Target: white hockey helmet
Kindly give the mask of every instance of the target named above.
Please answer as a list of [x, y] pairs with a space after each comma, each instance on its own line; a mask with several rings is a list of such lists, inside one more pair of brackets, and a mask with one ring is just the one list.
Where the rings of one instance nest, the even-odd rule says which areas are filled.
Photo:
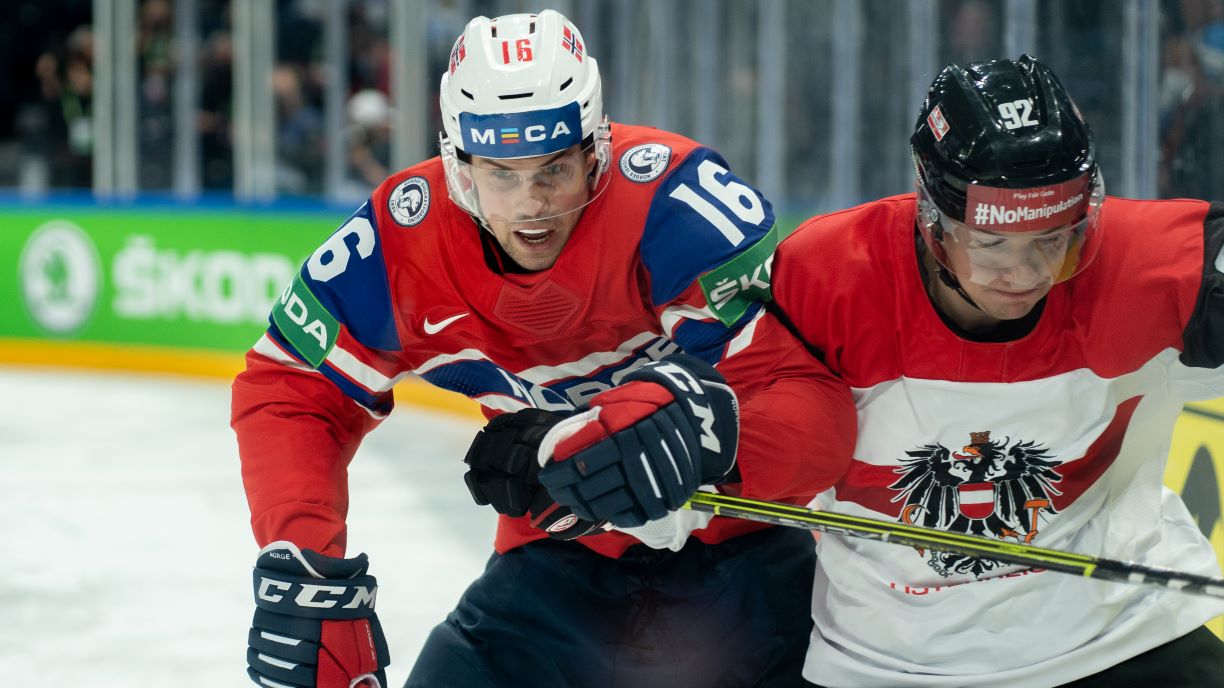
[[[553, 207], [548, 214], [555, 216], [580, 209], [598, 196], [606, 186], [604, 175], [610, 161], [610, 130], [602, 105], [601, 82], [597, 61], [586, 52], [585, 41], [570, 21], [556, 10], [545, 10], [537, 14], [512, 14], [491, 19], [481, 16], [470, 21], [452, 48], [448, 68], [441, 78], [440, 105], [443, 127], [439, 142], [450, 196], [461, 208], [481, 220], [487, 220], [471, 163], [473, 156], [494, 159], [513, 159], [549, 156], [577, 144], [594, 153], [596, 161], [591, 177], [589, 198], [575, 207]], [[521, 179], [555, 178], [555, 163], [539, 171], [516, 169]]]

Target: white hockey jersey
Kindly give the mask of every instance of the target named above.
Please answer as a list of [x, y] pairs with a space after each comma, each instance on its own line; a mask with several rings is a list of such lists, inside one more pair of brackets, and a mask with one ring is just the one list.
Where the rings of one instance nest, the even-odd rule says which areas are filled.
[[[1084, 273], [1052, 289], [1031, 332], [1010, 342], [972, 342], [945, 323], [925, 296], [914, 235], [915, 200], [911, 193], [810, 220], [781, 244], [773, 271], [776, 305], [805, 340], [824, 353], [827, 365], [854, 388], [860, 435], [850, 471], [816, 502], [823, 509], [1017, 541], [1219, 577], [1215, 554], [1177, 495], [1161, 485], [1173, 426], [1184, 401], [1224, 396], [1224, 207], [1195, 201], [1144, 202], [1110, 198], [1103, 207], [1101, 252]], [[1098, 581], [952, 554], [824, 534], [821, 541], [813, 602], [815, 626], [804, 677], [823, 686], [1037, 687], [1058, 685], [1096, 673], [1189, 632], [1224, 611], [1224, 602], [1147, 587]]]

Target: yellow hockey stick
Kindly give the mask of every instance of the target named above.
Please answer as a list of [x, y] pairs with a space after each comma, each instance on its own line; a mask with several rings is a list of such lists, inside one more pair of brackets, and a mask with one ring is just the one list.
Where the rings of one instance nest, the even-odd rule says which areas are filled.
[[718, 515], [927, 549], [956, 553], [1034, 568], [1041, 568], [1110, 581], [1153, 585], [1195, 594], [1224, 598], [1224, 580], [1162, 568], [1038, 547], [1013, 541], [994, 539], [905, 524], [811, 509], [779, 503], [697, 491], [685, 505], [687, 509]]

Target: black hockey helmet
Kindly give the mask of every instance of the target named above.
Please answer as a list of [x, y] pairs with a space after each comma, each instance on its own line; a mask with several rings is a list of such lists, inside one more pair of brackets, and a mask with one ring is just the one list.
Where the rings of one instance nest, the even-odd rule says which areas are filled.
[[[1017, 60], [1003, 59], [945, 67], [931, 84], [910, 141], [916, 173], [919, 202], [919, 227], [938, 260], [960, 278], [969, 277], [946, 265], [944, 249], [951, 229], [958, 228], [962, 241], [970, 231], [1012, 237], [1028, 237], [1045, 232], [1066, 234], [1054, 256], [1053, 242], [1043, 241], [1048, 263], [1055, 266], [1055, 281], [1063, 281], [1083, 269], [1095, 253], [1099, 209], [1104, 197], [1091, 130], [1052, 70], [1031, 56], [1023, 55]], [[995, 257], [983, 260], [991, 270], [1007, 269], [1006, 261]]]

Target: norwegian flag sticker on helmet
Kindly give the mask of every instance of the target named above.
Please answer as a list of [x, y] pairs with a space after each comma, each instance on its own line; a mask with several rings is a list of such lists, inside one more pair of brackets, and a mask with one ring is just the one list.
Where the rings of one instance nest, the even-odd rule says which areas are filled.
[[465, 39], [465, 35], [460, 35], [457, 40], [452, 49], [449, 60], [449, 74], [453, 75], [455, 71], [466, 57], [466, 49], [464, 43]]
[[582, 62], [584, 47], [576, 31], [571, 30], [570, 26], [564, 26], [563, 30], [562, 47], [572, 53], [579, 62]]

